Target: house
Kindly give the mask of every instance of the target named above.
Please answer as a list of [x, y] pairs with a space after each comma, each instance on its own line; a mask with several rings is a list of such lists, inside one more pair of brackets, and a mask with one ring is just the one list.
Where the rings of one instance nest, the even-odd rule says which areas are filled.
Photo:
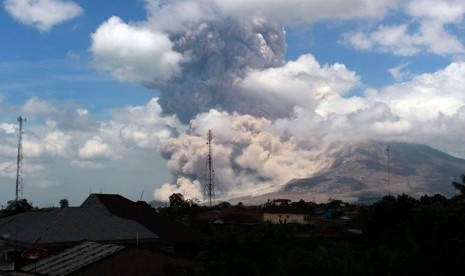
[[134, 243], [155, 242], [159, 240], [159, 236], [137, 221], [127, 219], [112, 215], [100, 209], [92, 208], [70, 207], [46, 212], [27, 212], [0, 219], [0, 231], [4, 239], [8, 241], [10, 245], [25, 248], [32, 248], [36, 247], [45, 248], [58, 248], [67, 247], [81, 242], [85, 240], [100, 242]]
[[38, 258], [27, 265], [20, 268], [21, 272], [32, 273], [42, 275], [67, 275], [95, 262], [103, 259], [124, 249], [126, 247], [115, 244], [106, 244], [87, 241], [56, 254], [49, 256], [43, 256], [42, 258]]
[[[93, 242], [104, 244], [111, 244], [130, 247], [135, 246], [156, 249], [167, 250], [171, 252], [186, 252], [194, 250], [199, 242], [203, 239], [203, 235], [189, 227], [178, 223], [167, 217], [157, 212], [146, 204], [138, 203], [132, 201], [119, 195], [105, 194], [92, 194], [78, 207], [71, 207], [44, 212], [27, 212], [0, 219], [0, 239], [2, 243], [0, 247], [0, 256], [9, 257], [13, 254], [19, 256], [21, 252], [29, 254], [33, 257], [37, 250], [45, 250], [49, 256], [85, 242]], [[24, 258], [16, 259], [16, 268], [28, 263], [26, 254]], [[10, 270], [12, 265], [8, 262], [4, 262], [0, 267], [4, 266], [3, 270]]]
[[272, 201], [273, 205], [278, 206], [285, 205], [289, 205], [292, 201], [288, 199], [275, 199]]
[[14, 270], [15, 264], [14, 260], [15, 258], [15, 252], [14, 248], [10, 247], [7, 242], [7, 241], [2, 238], [0, 238], [0, 271], [10, 271]]
[[282, 206], [270, 206], [263, 208], [263, 221], [274, 224], [292, 223], [303, 224], [309, 224], [313, 211], [312, 209], [304, 208], [296, 206], [280, 205]]
[[168, 255], [155, 251], [144, 248], [131, 246], [123, 246], [115, 244], [101, 243], [86, 241], [65, 250], [57, 254], [53, 255], [34, 261], [29, 264], [22, 267], [19, 273], [30, 275], [58, 275], [62, 276], [67, 275], [71, 276], [86, 275], [164, 275], [177, 272], [185, 274], [197, 272], [202, 268], [200, 263], [186, 258], [172, 255]]
[[188, 226], [179, 223], [164, 215], [158, 213], [147, 205], [140, 202], [134, 202], [120, 195], [114, 194], [92, 194], [82, 203], [81, 208], [91, 208], [103, 210], [105, 212], [114, 216], [138, 222], [159, 237], [160, 241], [171, 246], [176, 250], [182, 250], [194, 246], [204, 238], [202, 234]]

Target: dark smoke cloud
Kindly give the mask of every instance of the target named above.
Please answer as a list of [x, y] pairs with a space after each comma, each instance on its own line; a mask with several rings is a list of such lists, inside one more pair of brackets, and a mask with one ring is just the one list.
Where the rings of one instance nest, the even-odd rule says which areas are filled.
[[263, 69], [281, 66], [284, 64], [284, 56], [286, 49], [284, 38], [284, 29], [259, 17], [245, 22], [241, 22], [233, 18], [226, 18], [199, 23], [194, 27], [182, 33], [172, 34], [170, 38], [175, 43], [173, 49], [183, 54], [186, 59], [180, 65], [181, 73], [168, 81], [148, 84], [150, 88], [155, 88], [161, 91], [160, 104], [165, 114], [176, 114], [182, 122], [189, 122], [196, 114], [208, 111], [212, 108], [227, 111], [263, 115], [263, 107], [257, 108], [257, 102], [251, 98], [247, 99], [235, 84], [240, 79], [244, 78], [249, 70], [256, 69]]

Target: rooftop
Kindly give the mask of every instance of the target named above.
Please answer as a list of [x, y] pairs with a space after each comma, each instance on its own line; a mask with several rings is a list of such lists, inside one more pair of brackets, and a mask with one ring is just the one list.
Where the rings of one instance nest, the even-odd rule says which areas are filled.
[[80, 207], [92, 207], [99, 208], [115, 216], [136, 221], [143, 225], [153, 232], [163, 240], [174, 243], [191, 242], [199, 241], [203, 238], [202, 234], [187, 226], [181, 224], [164, 215], [157, 213], [155, 210], [144, 204], [134, 202], [120, 195], [114, 194], [91, 194], [83, 203]]
[[0, 235], [10, 241], [28, 246], [39, 246], [46, 247], [51, 244], [64, 243], [74, 243], [88, 240], [97, 241], [134, 240], [138, 239], [143, 240], [155, 240], [159, 237], [137, 221], [130, 220], [111, 215], [98, 209], [88, 208], [71, 207], [45, 212], [28, 212], [0, 219]]

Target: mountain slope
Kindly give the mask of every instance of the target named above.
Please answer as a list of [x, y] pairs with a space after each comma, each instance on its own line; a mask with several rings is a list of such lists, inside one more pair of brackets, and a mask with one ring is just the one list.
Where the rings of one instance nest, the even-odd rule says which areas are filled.
[[[451, 185], [452, 178], [465, 172], [465, 160], [457, 158], [434, 149], [428, 146], [410, 143], [392, 142], [388, 143], [372, 141], [361, 143], [336, 143], [328, 149], [327, 154], [332, 161], [331, 166], [311, 177], [292, 180], [285, 184], [281, 190], [275, 193], [266, 196], [286, 197], [292, 199], [303, 198], [307, 200], [324, 201], [331, 197], [353, 201], [365, 201], [371, 198], [378, 198], [389, 193], [395, 195], [405, 193], [414, 196], [439, 193], [448, 196], [454, 195], [454, 189]], [[389, 145], [389, 167], [387, 149]]]

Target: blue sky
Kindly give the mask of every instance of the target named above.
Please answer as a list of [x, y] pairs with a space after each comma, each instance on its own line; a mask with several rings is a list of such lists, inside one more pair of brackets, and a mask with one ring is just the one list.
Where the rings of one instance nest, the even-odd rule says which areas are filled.
[[5, 9], [1, 9], [0, 24], [2, 35], [9, 38], [0, 44], [0, 52], [2, 79], [1, 84], [3, 92], [4, 102], [17, 105], [21, 105], [32, 96], [59, 101], [73, 101], [103, 115], [109, 108], [121, 106], [128, 104], [143, 104], [154, 95], [154, 91], [150, 91], [138, 85], [116, 81], [106, 74], [98, 74], [91, 65], [91, 56], [88, 50], [90, 43], [90, 34], [105, 20], [113, 14], [119, 14], [129, 20], [136, 20], [146, 17], [143, 2], [135, 1], [133, 5], [128, 5], [123, 1], [103, 1], [104, 5], [95, 4], [87, 9], [91, 1], [87, 3], [79, 3], [84, 11], [79, 17], [58, 24], [48, 31], [40, 31], [32, 26], [22, 24], [13, 19]]
[[[459, 157], [465, 157], [460, 140], [465, 111], [465, 70], [464, 57], [465, 3], [453, 0], [367, 1], [301, 1], [230, 0], [120, 1], [4, 0], [0, 9], [0, 106], [0, 134], [4, 142], [0, 149], [0, 201], [3, 205], [14, 196], [15, 171], [16, 119], [20, 114], [29, 118], [25, 126], [24, 179], [24, 196], [41, 206], [57, 204], [61, 198], [67, 198], [76, 206], [92, 191], [119, 193], [136, 200], [144, 190], [144, 200], [163, 199], [173, 192], [182, 192], [190, 197], [200, 198], [205, 149], [201, 148], [206, 131], [216, 126], [215, 132], [234, 134], [243, 143], [236, 143], [223, 135], [217, 137], [217, 150], [225, 154], [217, 166], [218, 176], [224, 184], [219, 186], [218, 195], [224, 197], [234, 196], [233, 189], [248, 194], [274, 188], [293, 178], [312, 175], [321, 167], [313, 154], [324, 151], [328, 141], [376, 139], [409, 141], [428, 144]], [[236, 132], [233, 127], [255, 119], [256, 134]], [[268, 149], [263, 143], [264, 137], [281, 145]], [[295, 164], [279, 163], [288, 158], [295, 160]], [[282, 174], [276, 167], [287, 169]], [[252, 160], [259, 155], [265, 159]]]

